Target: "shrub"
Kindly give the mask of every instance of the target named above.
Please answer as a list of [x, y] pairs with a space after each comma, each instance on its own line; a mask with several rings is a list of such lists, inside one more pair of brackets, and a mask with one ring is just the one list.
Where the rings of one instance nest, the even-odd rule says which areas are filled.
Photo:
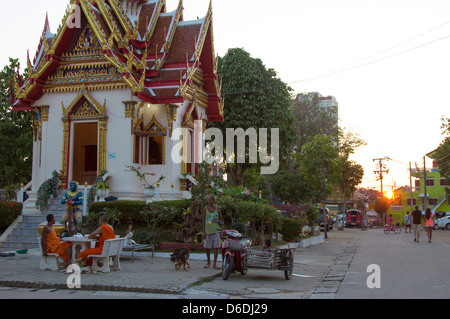
[[11, 201], [0, 201], [0, 229], [5, 229], [20, 215], [22, 210], [23, 205], [24, 204]]
[[221, 207], [224, 220], [225, 218], [225, 223], [229, 225], [238, 222], [246, 224], [248, 223], [251, 230], [250, 236], [256, 245], [260, 243], [261, 239], [264, 234], [271, 234], [275, 226], [280, 223], [282, 219], [281, 215], [277, 211], [277, 209], [269, 205], [261, 203], [237, 199], [230, 196], [225, 196], [218, 198], [217, 205]]
[[296, 237], [300, 236], [302, 227], [302, 223], [300, 221], [288, 218], [283, 218], [279, 231], [282, 236], [284, 241], [291, 241]]
[[146, 215], [141, 214], [141, 212], [160, 214], [164, 214], [168, 211], [173, 212], [173, 220], [170, 222], [179, 222], [185, 209], [190, 208], [191, 200], [178, 200], [176, 201], [168, 201], [154, 202], [147, 204], [142, 201], [126, 201], [100, 202], [92, 203], [89, 209], [89, 220], [88, 222], [90, 226], [98, 226], [98, 218], [105, 212], [114, 212], [114, 217], [118, 224], [128, 224], [128, 218], [131, 217], [134, 225], [147, 226], [149, 221], [145, 219]]
[[246, 230], [247, 231], [245, 226], [244, 223], [240, 222], [235, 222], [234, 224], [230, 225], [229, 229], [235, 230], [244, 235], [246, 234]]
[[153, 233], [146, 231], [142, 231], [137, 231], [136, 232], [133, 237], [134, 240], [139, 244], [149, 244], [153, 243], [154, 236]]
[[283, 211], [283, 217], [289, 218], [291, 219], [295, 219], [299, 221], [303, 224], [313, 225], [317, 219], [318, 209], [317, 205], [304, 203], [302, 203], [296, 206], [289, 204], [281, 205], [279, 209]]

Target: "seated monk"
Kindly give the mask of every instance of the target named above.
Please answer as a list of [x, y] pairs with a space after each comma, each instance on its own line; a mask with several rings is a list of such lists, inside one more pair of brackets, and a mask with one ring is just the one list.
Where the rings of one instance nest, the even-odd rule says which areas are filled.
[[95, 239], [98, 235], [99, 242], [97, 242], [95, 248], [85, 250], [80, 253], [78, 258], [75, 262], [81, 267], [87, 264], [87, 266], [92, 267], [92, 259], [87, 257], [90, 255], [101, 255], [103, 248], [105, 240], [114, 239], [116, 238], [113, 228], [107, 223], [107, 219], [106, 215], [102, 215], [99, 219], [99, 223], [100, 227], [95, 231], [88, 236], [89, 239]]
[[42, 243], [42, 252], [44, 256], [48, 256], [49, 253], [54, 253], [59, 254], [64, 261], [66, 266], [70, 262], [72, 252], [71, 248], [72, 244], [71, 242], [60, 242], [60, 241], [53, 227], [55, 223], [55, 218], [53, 214], [48, 214], [46, 218], [48, 223], [47, 225], [43, 227], [41, 243]]

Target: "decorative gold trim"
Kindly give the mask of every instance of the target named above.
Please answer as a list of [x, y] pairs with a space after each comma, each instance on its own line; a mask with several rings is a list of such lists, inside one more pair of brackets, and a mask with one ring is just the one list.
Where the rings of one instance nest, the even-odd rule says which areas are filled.
[[[65, 109], [64, 105], [62, 101], [63, 119], [68, 119], [69, 117], [72, 119], [102, 119], [107, 118], [106, 113], [106, 99], [103, 106], [99, 104], [85, 88], [80, 91], [80, 92], [73, 102]], [[92, 113], [86, 114], [78, 114], [74, 108], [79, 107], [84, 98], [88, 103]]]
[[176, 122], [177, 115], [177, 111], [179, 107], [179, 105], [173, 104], [168, 104], [166, 105], [165, 105], [167, 112], [168, 121], [169, 129], [169, 136], [172, 137], [173, 127], [173, 123]]
[[62, 86], [48, 87], [43, 89], [43, 93], [62, 93], [79, 91], [83, 89], [89, 90], [91, 91], [108, 90], [123, 89], [128, 88], [128, 85], [122, 82], [120, 83], [103, 84], [91, 85], [79, 85], [79, 84], [72, 86], [68, 87], [66, 86]]
[[63, 114], [62, 121], [64, 126], [63, 133], [62, 165], [62, 173], [65, 179], [68, 175], [69, 152], [70, 138], [70, 121], [73, 120], [77, 121], [82, 120], [98, 120], [98, 173], [99, 173], [106, 169], [106, 148], [107, 126], [108, 118], [106, 115], [106, 99], [103, 106], [98, 103], [89, 93], [84, 87], [71, 104], [66, 109], [62, 101], [62, 110]]
[[39, 109], [41, 120], [43, 122], [48, 122], [49, 114], [49, 108], [51, 108], [47, 105], [43, 105], [45, 106], [40, 106], [38, 107]]
[[144, 129], [145, 134], [149, 135], [150, 136], [165, 136], [167, 135], [167, 131], [165, 127], [160, 123], [157, 120], [155, 115], [153, 115], [152, 119], [147, 125]]
[[[149, 144], [149, 137], [162, 137], [162, 164], [157, 165], [166, 165], [166, 143], [167, 131], [165, 127], [157, 120], [155, 114], [149, 123], [144, 127], [144, 117], [143, 115], [139, 117], [137, 116], [133, 118], [133, 135], [145, 139], [138, 144], [142, 144], [142, 152], [139, 156], [144, 153], [144, 158], [140, 161], [142, 165], [153, 165], [148, 163], [148, 156], [147, 156]], [[134, 142], [133, 145], [133, 154], [136, 154], [136, 142]], [[139, 110], [143, 102], [135, 102]], [[134, 141], [137, 139], [134, 137]]]
[[136, 105], [140, 102], [134, 101], [123, 101], [122, 103], [124, 104], [125, 118], [133, 118], [135, 114], [136, 110]]
[[107, 126], [107, 119], [100, 119], [98, 122], [99, 138], [98, 153], [99, 157], [98, 162], [98, 171], [99, 175], [102, 171], [106, 170], [106, 148]]
[[61, 178], [62, 182], [64, 179], [64, 184], [66, 184], [65, 180], [68, 175], [68, 160], [69, 149], [68, 149], [70, 141], [69, 140], [70, 136], [69, 135], [69, 120], [67, 119], [62, 119], [63, 123], [63, 140], [62, 157], [62, 161]]

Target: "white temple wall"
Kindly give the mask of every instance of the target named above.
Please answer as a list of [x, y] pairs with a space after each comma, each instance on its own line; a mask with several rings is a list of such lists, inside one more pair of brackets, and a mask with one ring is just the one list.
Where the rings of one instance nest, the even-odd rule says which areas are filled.
[[[164, 152], [165, 160], [165, 165], [139, 165], [133, 163], [133, 152], [134, 136], [132, 132], [133, 119], [125, 116], [124, 101], [138, 101], [128, 89], [119, 89], [104, 91], [88, 91], [99, 104], [103, 105], [106, 97], [106, 114], [108, 118], [106, 140], [106, 168], [109, 172], [112, 195], [124, 200], [143, 200], [143, 186], [134, 173], [125, 171], [127, 165], [140, 166], [142, 172], [155, 173], [155, 177], [149, 176], [148, 181], [152, 183], [163, 174], [166, 178], [161, 184], [160, 192], [163, 199], [170, 199], [171, 190], [171, 184], [174, 184], [175, 197], [181, 197], [180, 185], [181, 169], [181, 164], [172, 161], [172, 149], [179, 141], [172, 141], [169, 132], [169, 121], [165, 105], [145, 105], [140, 110], [144, 115], [144, 125], [148, 124], [154, 115], [159, 123], [167, 129]], [[67, 92], [63, 93], [46, 93], [34, 106], [49, 105], [48, 121], [42, 123], [42, 141], [33, 142], [33, 190], [37, 191], [41, 184], [50, 177], [53, 170], [61, 171], [62, 167], [62, 155], [64, 126], [62, 121], [63, 113], [61, 103], [67, 108], [76, 98], [80, 92]], [[187, 108], [191, 102], [187, 101], [179, 105], [176, 120], [173, 124], [173, 130], [180, 126]], [[72, 179], [73, 147], [73, 133], [71, 135], [69, 162], [69, 179]], [[207, 119], [206, 110], [198, 105], [199, 118]], [[86, 121], [72, 121], [70, 126], [71, 134], [75, 123], [90, 122]], [[41, 155], [38, 154], [41, 146]], [[79, 182], [84, 185], [84, 180]], [[41, 164], [39, 167], [39, 155]]]

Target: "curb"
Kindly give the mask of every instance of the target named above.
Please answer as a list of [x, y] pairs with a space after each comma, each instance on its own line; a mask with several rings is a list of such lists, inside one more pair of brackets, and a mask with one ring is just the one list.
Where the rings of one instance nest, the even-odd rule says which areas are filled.
[[0, 281], [0, 287], [21, 288], [35, 289], [70, 290], [76, 291], [80, 290], [85, 291], [99, 291], [122, 292], [148, 293], [157, 294], [182, 294], [184, 291], [202, 281], [215, 278], [221, 276], [219, 274], [209, 276], [200, 278], [195, 282], [170, 289], [152, 288], [128, 286], [110, 285], [101, 285], [97, 284], [93, 285], [81, 285], [81, 288], [72, 289], [68, 288], [67, 284], [58, 283], [36, 282], [19, 281], [11, 280], [12, 281], [4, 280]]

